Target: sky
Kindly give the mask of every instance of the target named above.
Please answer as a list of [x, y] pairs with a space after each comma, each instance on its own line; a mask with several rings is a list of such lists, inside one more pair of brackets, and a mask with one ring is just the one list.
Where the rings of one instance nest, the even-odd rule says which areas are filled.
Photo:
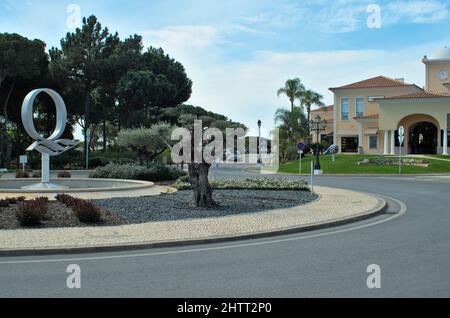
[[290, 106], [287, 98], [277, 96], [277, 91], [287, 79], [299, 77], [307, 88], [317, 91], [324, 96], [324, 103], [333, 104], [333, 96], [328, 88], [342, 85], [380, 75], [403, 79], [421, 86], [425, 85], [424, 66], [421, 61], [424, 55], [432, 56], [435, 51], [444, 46], [450, 46], [450, 0], [444, 0], [302, 0], [127, 0], [64, 1], [38, 0], [0, 0], [0, 32], [18, 33], [29, 38], [38, 38], [45, 41], [49, 48], [59, 45], [61, 38], [79, 24], [78, 16], [96, 15], [102, 24], [123, 38], [133, 34], [143, 35], [145, 46], [162, 47], [170, 56], [183, 63], [189, 76], [193, 81], [193, 93], [188, 103], [227, 115], [231, 119], [245, 123], [251, 130], [250, 134], [256, 134], [256, 122], [260, 119], [263, 123], [263, 135], [274, 126], [273, 118], [276, 109]]

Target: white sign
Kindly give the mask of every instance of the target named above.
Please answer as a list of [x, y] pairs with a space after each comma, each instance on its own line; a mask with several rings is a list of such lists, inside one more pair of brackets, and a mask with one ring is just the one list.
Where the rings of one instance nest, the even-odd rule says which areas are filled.
[[20, 157], [20, 164], [27, 164], [28, 162], [28, 157], [25, 155], [21, 156]]
[[403, 126], [400, 126], [398, 130], [398, 138], [400, 146], [403, 144], [404, 138], [404, 131], [405, 131]]

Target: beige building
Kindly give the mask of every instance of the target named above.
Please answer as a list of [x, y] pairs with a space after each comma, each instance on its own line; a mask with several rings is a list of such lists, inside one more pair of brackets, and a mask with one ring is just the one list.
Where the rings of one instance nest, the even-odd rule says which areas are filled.
[[[320, 115], [321, 120], [327, 120], [327, 126], [325, 131], [320, 132], [319, 137], [319, 142], [325, 141], [330, 145], [334, 143], [333, 135], [334, 129], [333, 130], [334, 118], [334, 106], [332, 105], [330, 106], [322, 107], [318, 109], [311, 111], [311, 119], [314, 120]], [[317, 142], [317, 134], [312, 132], [312, 142], [315, 143]]]
[[330, 106], [326, 109], [332, 109], [331, 115], [323, 109], [315, 111], [313, 118], [319, 114], [323, 118], [333, 121], [331, 130], [325, 131], [322, 138], [332, 138], [334, 144], [338, 145], [341, 153], [387, 154], [395, 154], [399, 152], [398, 131], [399, 127], [404, 126], [405, 137], [402, 147], [402, 153], [413, 154], [448, 154], [450, 145], [450, 48], [444, 48], [436, 52], [432, 59], [425, 56], [422, 61], [425, 65], [426, 73], [426, 87], [423, 89], [414, 84], [408, 84], [402, 79], [392, 79], [384, 76], [380, 76], [354, 83], [329, 89], [334, 93], [334, 107]]

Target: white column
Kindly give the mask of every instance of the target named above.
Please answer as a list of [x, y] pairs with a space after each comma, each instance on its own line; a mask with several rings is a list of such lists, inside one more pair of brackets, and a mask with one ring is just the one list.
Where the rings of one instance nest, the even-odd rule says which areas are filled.
[[447, 129], [444, 128], [443, 131], [443, 155], [448, 155], [448, 146], [447, 148], [448, 141], [448, 137], [447, 133], [448, 135]]
[[389, 152], [389, 132], [388, 130], [384, 130], [384, 155], [388, 155], [389, 154], [388, 150]]
[[391, 155], [395, 155], [395, 129], [392, 129], [391, 132], [391, 146], [390, 144], [391, 151]]
[[42, 183], [50, 183], [50, 156], [47, 154], [42, 154], [41, 165]]
[[358, 151], [362, 154], [364, 152], [363, 145], [363, 124], [361, 123], [359, 123], [359, 128], [358, 145]]

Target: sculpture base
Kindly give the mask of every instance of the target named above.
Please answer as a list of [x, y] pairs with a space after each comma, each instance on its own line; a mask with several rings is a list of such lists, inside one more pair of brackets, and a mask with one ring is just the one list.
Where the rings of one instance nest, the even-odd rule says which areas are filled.
[[27, 190], [47, 190], [52, 189], [57, 190], [66, 189], [70, 188], [62, 185], [61, 185], [50, 183], [45, 183], [41, 182], [41, 183], [36, 184], [23, 187], [22, 189]]

